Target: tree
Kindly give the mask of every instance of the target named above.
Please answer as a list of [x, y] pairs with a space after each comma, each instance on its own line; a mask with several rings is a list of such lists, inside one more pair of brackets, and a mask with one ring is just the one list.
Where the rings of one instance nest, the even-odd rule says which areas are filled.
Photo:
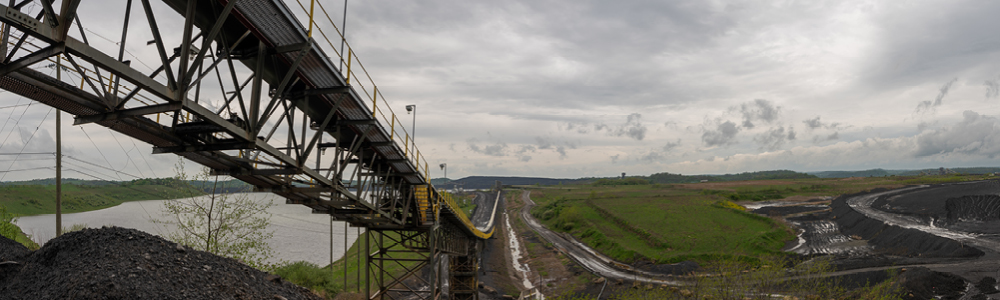
[[215, 193], [218, 187], [218, 175], [212, 181], [208, 169], [204, 169], [189, 181], [184, 170], [183, 160], [174, 165], [177, 172], [175, 183], [190, 185], [196, 190], [209, 192], [207, 196], [193, 197], [165, 201], [163, 204], [165, 220], [153, 220], [153, 222], [172, 226], [173, 230], [168, 233], [166, 238], [192, 248], [239, 260], [257, 269], [269, 267], [266, 261], [273, 256], [273, 251], [267, 241], [273, 237], [273, 230], [268, 230], [271, 215], [266, 209], [272, 205], [274, 201], [262, 202], [253, 201], [247, 191]]
[[17, 216], [13, 214], [8, 212], [4, 206], [0, 205], [0, 235], [1, 235], [10, 239], [15, 240], [20, 232], [20, 229], [14, 224], [17, 220]]

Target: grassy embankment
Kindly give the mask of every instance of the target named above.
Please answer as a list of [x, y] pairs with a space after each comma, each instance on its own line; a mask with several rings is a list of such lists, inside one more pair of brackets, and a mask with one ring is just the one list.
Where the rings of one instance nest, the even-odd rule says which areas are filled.
[[[368, 235], [362, 235], [348, 250], [344, 257], [334, 262], [332, 270], [330, 265], [322, 267], [306, 262], [293, 262], [276, 267], [272, 272], [293, 283], [308, 288], [318, 295], [328, 299], [332, 299], [339, 294], [346, 293], [346, 298], [366, 299], [360, 295], [364, 293], [364, 288], [361, 284], [365, 279], [364, 269], [365, 259], [363, 254], [360, 258], [360, 274], [359, 270], [359, 252], [364, 246], [364, 237]], [[387, 261], [383, 264], [387, 272], [398, 278], [407, 272], [407, 268], [411, 269], [419, 263], [415, 262], [403, 262], [402, 264]], [[392, 257], [412, 259], [421, 258], [417, 253], [393, 253]], [[386, 231], [385, 241], [396, 240], [400, 237], [398, 233]], [[371, 274], [372, 291], [377, 290], [375, 279], [376, 274]], [[369, 239], [369, 247], [375, 248], [375, 236]], [[388, 249], [394, 251], [406, 249], [401, 246], [397, 245]], [[345, 273], [346, 268], [347, 286], [344, 285]], [[392, 280], [390, 276], [386, 276], [387, 282]]]
[[460, 194], [455, 194], [454, 199], [460, 208], [467, 216], [471, 218], [475, 209], [478, 205], [473, 200], [477, 197], [475, 193], [462, 193]]
[[[92, 182], [77, 180], [67, 180], [73, 182], [78, 182], [83, 184], [64, 184], [62, 189], [63, 194], [62, 213], [75, 213], [96, 210], [115, 206], [124, 202], [146, 200], [171, 199], [198, 196], [206, 193], [187, 184], [179, 183], [175, 179], [166, 178], [164, 179], [142, 179], [119, 183], [101, 182]], [[36, 184], [29, 182], [0, 184], [0, 206], [8, 213], [15, 217], [55, 213], [56, 208], [55, 199], [55, 184]], [[16, 219], [13, 225], [17, 229], [13, 239], [23, 244], [30, 249], [37, 249], [38, 245], [34, 242], [16, 226]]]
[[532, 210], [532, 214], [550, 228], [569, 233], [590, 246], [615, 259], [628, 263], [645, 260], [657, 263], [671, 263], [689, 260], [706, 263], [723, 258], [738, 258], [754, 260], [765, 255], [781, 255], [780, 249], [795, 236], [791, 229], [777, 221], [742, 211], [730, 201], [758, 201], [792, 197], [804, 199], [853, 193], [879, 188], [895, 188], [907, 185], [977, 180], [987, 178], [982, 176], [947, 175], [943, 176], [850, 178], [842, 179], [820, 179], [816, 178], [676, 184], [600, 185], [572, 185], [541, 187], [529, 187], [532, 199], [539, 205]]
[[[164, 184], [165, 182], [153, 181], [160, 184], [146, 183], [137, 181], [118, 184], [100, 186], [64, 184], [62, 188], [63, 194], [62, 213], [72, 213], [96, 210], [115, 206], [124, 202], [146, 200], [172, 199], [198, 196], [206, 193], [186, 185]], [[25, 216], [55, 213], [55, 185], [14, 185], [8, 184], [0, 186], [0, 205], [7, 207], [8, 211], [19, 216]]]

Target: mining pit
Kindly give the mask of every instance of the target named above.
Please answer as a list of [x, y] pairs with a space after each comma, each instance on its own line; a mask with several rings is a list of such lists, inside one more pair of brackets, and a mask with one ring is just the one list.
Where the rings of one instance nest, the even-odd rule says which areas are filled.
[[818, 199], [803, 201], [775, 201], [764, 203], [747, 203], [752, 212], [783, 219], [797, 229], [799, 238], [786, 246], [786, 250], [804, 255], [831, 258], [835, 271], [832, 275], [839, 276], [847, 281], [867, 281], [872, 283], [887, 279], [885, 270], [895, 270], [908, 294], [906, 299], [1000, 299], [996, 279], [1000, 270], [1000, 220], [1000, 182], [992, 180], [973, 182], [912, 186], [892, 190], [878, 189], [858, 194], [844, 195], [832, 200]]

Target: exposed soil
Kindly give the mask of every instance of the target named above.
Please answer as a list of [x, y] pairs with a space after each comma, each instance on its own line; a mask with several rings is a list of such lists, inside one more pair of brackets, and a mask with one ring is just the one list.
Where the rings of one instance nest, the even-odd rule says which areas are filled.
[[4, 265], [1, 270], [5, 276], [0, 277], [0, 299], [322, 299], [308, 290], [285, 281], [279, 277], [252, 268], [235, 260], [187, 248], [159, 237], [136, 230], [117, 227], [106, 227], [98, 229], [87, 229], [69, 233], [51, 240], [38, 250], [25, 255], [8, 239], [0, 237], [0, 261], [10, 259], [18, 263]]

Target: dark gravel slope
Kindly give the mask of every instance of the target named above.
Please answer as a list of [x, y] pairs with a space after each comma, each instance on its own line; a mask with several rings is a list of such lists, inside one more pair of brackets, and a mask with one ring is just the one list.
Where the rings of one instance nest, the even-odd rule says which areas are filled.
[[0, 299], [321, 299], [309, 291], [234, 260], [187, 248], [161, 238], [137, 230], [114, 227], [105, 227], [100, 229], [88, 229], [63, 235], [48, 242], [40, 249], [21, 257], [16, 268], [4, 278], [0, 278]]

